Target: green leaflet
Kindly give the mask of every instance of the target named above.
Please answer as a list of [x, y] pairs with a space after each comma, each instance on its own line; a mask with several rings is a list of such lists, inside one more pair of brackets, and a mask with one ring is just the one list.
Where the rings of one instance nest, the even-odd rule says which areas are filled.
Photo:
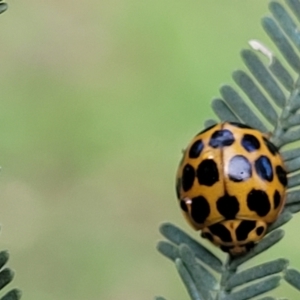
[[290, 173], [296, 171], [300, 168], [300, 158], [298, 157], [293, 159], [292, 159], [286, 162], [285, 163], [286, 170]]
[[[233, 112], [239, 119], [234, 120], [237, 122], [240, 120], [254, 128], [256, 128], [261, 131], [263, 132], [267, 132], [267, 128], [265, 126], [246, 103], [246, 102], [231, 86], [225, 85], [221, 87], [220, 91], [222, 96], [223, 96], [224, 100], [230, 107]], [[227, 119], [223, 119], [224, 121]], [[218, 109], [217, 107], [215, 110]]]
[[299, 174], [295, 174], [297, 175], [291, 176], [288, 180], [288, 188], [291, 188], [299, 185], [300, 183], [300, 176]]
[[6, 295], [1, 298], [0, 300], [17, 300], [21, 299], [21, 291], [17, 289], [12, 289], [14, 290], [9, 291]]
[[288, 209], [285, 209], [274, 223], [273, 223], [268, 227], [267, 232], [270, 232], [274, 230], [288, 222], [288, 221], [292, 219], [293, 215], [292, 214]]
[[160, 228], [160, 232], [168, 239], [173, 243], [177, 245], [185, 244], [189, 246], [192, 251], [194, 252], [196, 257], [204, 263], [208, 265], [213, 269], [218, 272], [222, 272], [222, 261], [211, 252], [203, 246], [197, 241], [192, 238], [180, 229], [172, 224], [168, 223], [163, 223]]
[[212, 102], [212, 107], [217, 115], [221, 121], [226, 121], [238, 122], [239, 120], [238, 118], [227, 104], [221, 99], [214, 99]]
[[0, 272], [0, 289], [1, 289], [7, 285], [11, 280], [12, 282], [12, 280], [14, 276], [14, 272], [11, 270], [7, 268], [6, 268], [1, 271]]
[[281, 278], [280, 276], [272, 276], [272, 277], [261, 281], [261, 282], [250, 285], [242, 289], [237, 292], [233, 293], [222, 298], [220, 299], [225, 300], [246, 300], [261, 294], [269, 291], [277, 287]]
[[300, 48], [300, 37], [298, 33], [297, 35], [297, 26], [291, 17], [280, 3], [276, 2], [271, 2], [269, 6], [271, 12], [274, 17], [278, 22], [283, 30], [290, 39], [299, 50]]
[[265, 263], [264, 263], [241, 272], [235, 273], [229, 278], [226, 284], [226, 288], [230, 289], [260, 278], [266, 277], [266, 276], [281, 272], [286, 268], [289, 262], [285, 259], [278, 259], [273, 261], [272, 261]]
[[218, 281], [216, 279], [203, 265], [199, 263], [190, 248], [185, 244], [181, 244], [179, 247], [170, 243], [164, 241], [160, 241], [157, 247], [158, 251], [175, 262], [177, 258], [181, 258], [183, 262], [189, 269], [194, 280], [198, 290], [204, 295], [206, 295], [206, 298], [209, 298], [208, 291], [211, 290], [217, 290], [219, 287]]
[[291, 0], [287, 0], [286, 2], [288, 5], [292, 10], [296, 17], [297, 17], [298, 21], [300, 21], [300, 5], [299, 1]]
[[286, 206], [286, 208], [289, 212], [294, 213], [296, 213], [300, 211], [300, 204], [292, 204], [294, 205], [290, 205]]
[[233, 73], [233, 78], [240, 87], [246, 94], [253, 103], [268, 121], [274, 126], [276, 126], [278, 120], [278, 116], [275, 110], [271, 105], [268, 100], [264, 95], [259, 88], [247, 73], [243, 71], [239, 70]]
[[286, 90], [290, 92], [292, 91], [294, 86], [294, 82], [292, 77], [287, 70], [282, 64], [276, 57], [273, 57], [271, 64], [269, 65], [269, 69], [275, 77], [283, 86]]
[[203, 295], [205, 299], [212, 299], [210, 292], [218, 289], [219, 285], [217, 281], [213, 275], [205, 268], [199, 263], [196, 260], [196, 258], [191, 250], [187, 245], [183, 244], [180, 247], [180, 252], [181, 258], [183, 262], [190, 272], [191, 275], [199, 292], [199, 293]]
[[296, 190], [297, 191], [292, 191], [288, 193], [286, 205], [298, 203], [300, 202], [300, 191]]
[[294, 287], [300, 291], [300, 272], [297, 270], [293, 269], [289, 269], [285, 271], [284, 279]]
[[[245, 255], [234, 258], [227, 257], [226, 262], [222, 262], [218, 257], [202, 245], [200, 241], [194, 239], [177, 227], [169, 223], [163, 224], [160, 229], [162, 234], [169, 241], [160, 241], [157, 247], [162, 254], [175, 262], [178, 271], [187, 289], [191, 299], [220, 300], [242, 300], [251, 299], [260, 295], [259, 300], [276, 300], [276, 297], [261, 295], [272, 290], [279, 286], [281, 278], [300, 291], [300, 272], [287, 266], [289, 262], [284, 258], [280, 258], [240, 271], [240, 267], [256, 256], [272, 247], [284, 237], [284, 231], [280, 227], [291, 219], [294, 213], [300, 212], [300, 147], [293, 143], [300, 141], [300, 115], [298, 111], [300, 107], [300, 49], [300, 0], [286, 0], [285, 2], [273, 1], [269, 3], [270, 14], [262, 19], [262, 26], [275, 46], [271, 51], [259, 41], [253, 40], [249, 42], [252, 49], [241, 50], [241, 56], [246, 66], [248, 71], [236, 70], [232, 75], [236, 85], [232, 86], [225, 84], [220, 89], [221, 96], [213, 100], [211, 105], [213, 110], [220, 121], [232, 121], [244, 123], [266, 133], [271, 133], [270, 139], [278, 148], [285, 162], [286, 169], [288, 173], [288, 187], [285, 207], [278, 219], [268, 227], [267, 234], [256, 246]], [[207, 120], [204, 127], [208, 127], [218, 122], [214, 120]], [[275, 53], [279, 53], [284, 59], [279, 59]], [[253, 105], [257, 109], [258, 113], [252, 109]]]
[[179, 274], [186, 287], [189, 294], [192, 300], [205, 300], [202, 295], [201, 296], [189, 272], [186, 268], [181, 259], [178, 258], [175, 260], [175, 264]]
[[162, 254], [168, 258], [175, 262], [176, 259], [180, 257], [179, 250], [177, 246], [172, 244], [168, 242], [163, 241], [159, 241], [157, 245], [157, 250]]
[[295, 148], [297, 149], [293, 149], [281, 152], [281, 154], [287, 165], [290, 159], [291, 160], [298, 157], [298, 156], [300, 152], [300, 148]]
[[286, 98], [283, 92], [280, 88], [279, 85], [273, 77], [268, 69], [262, 62], [256, 54], [250, 50], [244, 50], [240, 53], [246, 65], [252, 74], [262, 86], [265, 90], [279, 107], [283, 108], [286, 102]]
[[[8, 7], [6, 3], [0, 3], [0, 14], [6, 11]], [[0, 2], [2, 2], [1, 0]]]
[[0, 269], [6, 264], [9, 258], [9, 253], [6, 251], [1, 251], [0, 254]]
[[298, 73], [299, 73], [300, 69], [300, 60], [287, 38], [282, 31], [273, 18], [270, 17], [266, 17], [262, 19], [262, 25], [266, 32], [270, 37], [273, 41], [281, 53], [292, 68]]
[[217, 121], [210, 119], [208, 120], [206, 120], [204, 124], [204, 127], [207, 128], [212, 126], [218, 123]]
[[[289, 119], [288, 118], [292, 116], [289, 113], [289, 112], [294, 113], [300, 108], [300, 102], [299, 104], [300, 97], [299, 88], [296, 88], [292, 91], [290, 99], [289, 111], [285, 114], [283, 114], [283, 120]], [[300, 82], [297, 82], [297, 86], [299, 83]]]

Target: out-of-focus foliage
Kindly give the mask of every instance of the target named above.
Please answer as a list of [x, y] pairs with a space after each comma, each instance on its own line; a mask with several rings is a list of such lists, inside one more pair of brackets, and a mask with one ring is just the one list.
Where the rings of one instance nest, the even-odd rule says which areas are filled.
[[[39, 300], [89, 300], [150, 299], [159, 292], [168, 299], [185, 299], [186, 295], [171, 264], [163, 263], [164, 259], [154, 249], [159, 236], [156, 229], [161, 220], [172, 220], [198, 236], [186, 226], [177, 206], [174, 191], [174, 174], [184, 145], [202, 126], [204, 120], [213, 116], [209, 106], [211, 98], [218, 95], [218, 85], [230, 81], [231, 69], [243, 65], [237, 54], [242, 46], [251, 38], [263, 39], [265, 35], [257, 21], [266, 10], [265, 3], [258, 1], [242, 2], [238, 0], [208, 1], [91, 1], [85, 2], [28, 0], [9, 3], [9, 10], [0, 17], [1, 32], [0, 37], [1, 52], [0, 75], [1, 98], [0, 105], [0, 164], [2, 168], [0, 179], [1, 208], [0, 220], [3, 225], [0, 248], [8, 248], [11, 255], [10, 264], [16, 271], [15, 285], [22, 287], [24, 299]], [[298, 255], [300, 244], [293, 238], [297, 233], [298, 221], [296, 216], [286, 227], [285, 241], [258, 259], [255, 263], [276, 257], [284, 251], [292, 266], [299, 269]], [[298, 294], [283, 284], [277, 293], [297, 300]]]

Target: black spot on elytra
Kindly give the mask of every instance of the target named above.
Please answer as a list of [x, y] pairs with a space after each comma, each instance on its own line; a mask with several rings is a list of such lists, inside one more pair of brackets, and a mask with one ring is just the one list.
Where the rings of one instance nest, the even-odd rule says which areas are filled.
[[183, 211], [188, 212], [188, 208], [185, 201], [184, 200], [180, 200], [180, 206]]
[[221, 245], [220, 248], [223, 252], [229, 253], [232, 248], [234, 248], [234, 246], [227, 246]]
[[236, 229], [236, 237], [238, 241], [242, 241], [247, 239], [248, 238], [248, 234], [254, 229], [256, 225], [256, 221], [244, 220], [243, 220]]
[[229, 146], [233, 144], [234, 142], [234, 137], [231, 131], [230, 131], [226, 129], [221, 129], [223, 130], [218, 130], [213, 133], [210, 140], [209, 145], [214, 148], [224, 147], [225, 146]]
[[253, 129], [253, 128], [245, 124], [240, 123], [236, 122], [230, 122], [228, 123], [236, 127], [246, 129]]
[[216, 162], [214, 160], [210, 159], [204, 159], [199, 165], [197, 169], [197, 176], [199, 184], [209, 186], [211, 186], [216, 183], [219, 179], [219, 174]]
[[280, 193], [276, 190], [273, 197], [274, 205], [274, 209], [275, 209], [279, 206], [281, 199]]
[[229, 179], [235, 182], [239, 182], [244, 181], [251, 177], [252, 175], [252, 170], [251, 165], [247, 158], [241, 155], [237, 155], [230, 159], [228, 167], [228, 173]]
[[210, 226], [209, 225], [209, 229], [212, 234], [219, 237], [223, 242], [232, 242], [232, 239], [230, 231], [223, 225], [218, 223]]
[[281, 184], [285, 187], [287, 184], [287, 175], [286, 171], [281, 167], [283, 166], [276, 166], [276, 173], [279, 180]]
[[258, 150], [260, 147], [260, 143], [258, 139], [253, 135], [249, 134], [245, 134], [242, 139], [241, 141], [241, 145], [243, 146], [246, 151], [251, 152]]
[[227, 219], [234, 219], [239, 210], [239, 203], [236, 197], [235, 196], [231, 196], [227, 194], [218, 199], [217, 202], [217, 208], [220, 214], [224, 216], [226, 220]]
[[260, 190], [252, 189], [249, 193], [247, 197], [247, 202], [248, 208], [252, 211], [256, 212], [257, 214], [258, 215], [262, 217], [267, 215], [269, 212], [271, 208], [270, 203], [268, 196], [264, 191]]
[[273, 179], [273, 172], [272, 165], [268, 157], [266, 156], [260, 156], [255, 162], [255, 168], [257, 173], [261, 179], [271, 182]]
[[181, 184], [181, 180], [179, 177], [176, 182], [176, 193], [177, 199], [180, 199], [180, 192]]
[[213, 125], [212, 125], [204, 129], [197, 134], [197, 136], [202, 134], [208, 131], [213, 128], [217, 125], [219, 124], [215, 124]]
[[264, 227], [263, 226], [259, 226], [256, 230], [256, 233], [259, 237], [264, 231]]
[[202, 151], [204, 146], [202, 140], [198, 140], [194, 142], [189, 151], [189, 158], [198, 158], [200, 155]]
[[276, 155], [278, 152], [278, 150], [276, 146], [265, 137], [263, 137], [263, 139], [265, 143], [265, 144], [272, 155]]
[[194, 182], [195, 176], [195, 172], [194, 168], [190, 164], [186, 164], [183, 169], [182, 176], [182, 186], [184, 191], [186, 192], [192, 188]]
[[207, 239], [211, 241], [212, 243], [213, 239], [213, 235], [212, 237], [211, 233], [207, 232], [201, 234], [202, 237]]
[[204, 223], [207, 217], [209, 216], [210, 212], [210, 206], [207, 200], [203, 196], [199, 196], [192, 199], [191, 210], [191, 216], [194, 221], [199, 224], [200, 224]]

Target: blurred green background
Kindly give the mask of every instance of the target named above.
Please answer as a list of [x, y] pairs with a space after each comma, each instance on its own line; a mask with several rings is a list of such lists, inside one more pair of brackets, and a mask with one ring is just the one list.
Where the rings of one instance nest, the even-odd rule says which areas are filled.
[[[11, 257], [9, 266], [16, 270], [16, 278], [9, 287], [18, 286], [23, 290], [23, 299], [38, 300], [97, 300], [151, 299], [156, 295], [163, 295], [170, 300], [189, 299], [172, 264], [156, 252], [155, 247], [159, 239], [158, 226], [164, 221], [174, 222], [185, 229], [197, 239], [198, 234], [188, 227], [181, 215], [176, 203], [174, 188], [175, 171], [182, 151], [191, 137], [202, 128], [203, 121], [212, 115], [209, 101], [218, 94], [220, 83], [231, 82], [230, 74], [235, 68], [243, 66], [238, 52], [251, 38], [267, 39], [260, 26], [260, 19], [267, 11], [267, 1], [214, 0], [182, 1], [159, 0], [53, 1], [29, 0], [25, 1], [9, 1], [9, 10], [0, 16], [0, 92], [0, 163], [2, 167], [0, 178], [0, 218], [2, 230], [0, 248], [9, 250]], [[298, 237], [299, 218], [295, 217], [288, 225], [285, 240], [254, 262], [275, 258], [283, 254], [290, 259], [293, 266], [300, 269], [300, 243]], [[285, 283], [273, 294], [298, 299], [300, 295]], [[223, 254], [217, 249], [212, 249], [223, 259]]]

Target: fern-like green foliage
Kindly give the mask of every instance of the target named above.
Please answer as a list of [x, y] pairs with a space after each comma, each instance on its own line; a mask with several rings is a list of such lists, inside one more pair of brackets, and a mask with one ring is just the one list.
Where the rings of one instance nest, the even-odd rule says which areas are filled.
[[[300, 292], [300, 272], [289, 267], [288, 259], [280, 258], [240, 271], [240, 266], [274, 245], [284, 237], [284, 231], [278, 227], [288, 222], [300, 209], [300, 149], [296, 142], [300, 140], [300, 55], [300, 0], [286, 0], [283, 4], [272, 0], [269, 5], [270, 15], [262, 19], [262, 25], [265, 31], [277, 48], [278, 56], [256, 39], [249, 42], [251, 49], [242, 50], [241, 56], [249, 72], [237, 70], [232, 75], [237, 87], [226, 85], [222, 86], [220, 90], [221, 98], [212, 100], [212, 107], [215, 113], [221, 121], [231, 121], [244, 123], [266, 133], [271, 133], [270, 140], [279, 148], [284, 160], [288, 175], [288, 188], [287, 199], [284, 210], [276, 221], [268, 229], [268, 233], [248, 254], [235, 258], [228, 256], [226, 262], [222, 261], [200, 243], [172, 224], [166, 223], [161, 226], [160, 232], [168, 240], [158, 242], [158, 251], [173, 261], [186, 287], [191, 299], [196, 300], [245, 300], [254, 298], [261, 300], [276, 300], [272, 297], [257, 297], [276, 288], [283, 278]], [[206, 127], [219, 122], [215, 120], [209, 120], [204, 123]], [[213, 274], [219, 273], [218, 280]], [[156, 300], [165, 300], [158, 296]]]
[[[9, 258], [9, 255], [7, 251], [1, 251], [0, 254], [0, 290], [1, 290], [5, 287], [12, 281], [14, 276], [14, 272], [10, 269], [4, 267], [7, 262]], [[18, 289], [12, 289], [3, 296], [0, 299], [1, 300], [17, 300], [21, 299], [21, 291]], [[0, 0], [0, 14], [7, 10], [7, 4], [3, 2]]]

